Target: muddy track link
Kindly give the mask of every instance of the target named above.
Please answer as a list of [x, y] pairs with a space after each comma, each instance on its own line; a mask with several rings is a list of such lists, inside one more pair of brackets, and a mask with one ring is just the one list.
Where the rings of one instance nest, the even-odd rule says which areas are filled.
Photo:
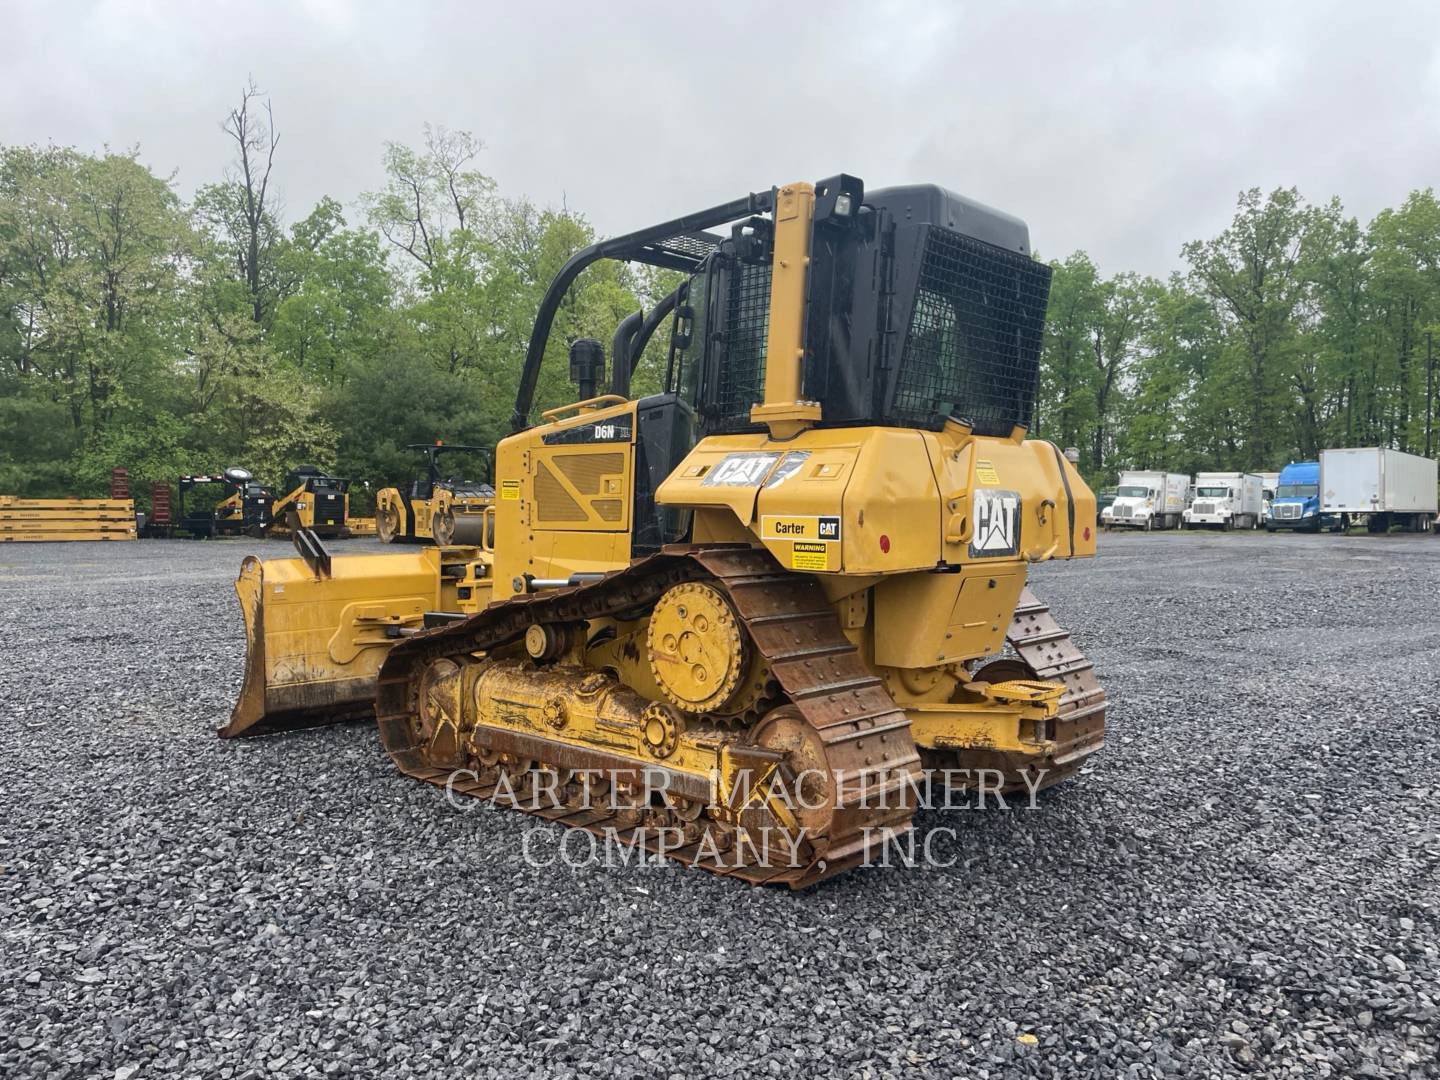
[[1059, 703], [1059, 713], [1055, 721], [1056, 752], [1040, 762], [1030, 764], [1049, 769], [1040, 788], [1051, 786], [1074, 775], [1088, 757], [1103, 748], [1106, 695], [1094, 675], [1094, 667], [1050, 613], [1049, 608], [1026, 587], [1022, 593], [1007, 634], [1007, 642], [1038, 679], [1062, 683], [1066, 689]]
[[[679, 823], [651, 820], [638, 827], [617, 828], [616, 813], [598, 806], [527, 808], [514, 799], [496, 798], [541, 817], [644, 848], [710, 871], [751, 882], [805, 887], [859, 865], [889, 830], [902, 831], [909, 826], [920, 765], [906, 717], [845, 636], [822, 589], [814, 579], [784, 570], [766, 551], [742, 546], [674, 546], [591, 583], [562, 590], [514, 597], [467, 619], [417, 635], [393, 649], [380, 672], [375, 707], [382, 743], [406, 775], [477, 797], [497, 797], [497, 782], [458, 782], [453, 767], [437, 767], [417, 739], [421, 678], [434, 661], [473, 662], [473, 655], [517, 643], [532, 624], [577, 622], [649, 609], [669, 587], [688, 581], [706, 581], [724, 591], [784, 698], [819, 737], [830, 774], [843, 778], [827, 822], [802, 849], [805, 859], [776, 864], [715, 857], [697, 841], [678, 848], [660, 832]], [[585, 770], [595, 758], [588, 747], [560, 743], [574, 758], [547, 762], [556, 768]], [[641, 770], [654, 763], [636, 758], [626, 763]]]

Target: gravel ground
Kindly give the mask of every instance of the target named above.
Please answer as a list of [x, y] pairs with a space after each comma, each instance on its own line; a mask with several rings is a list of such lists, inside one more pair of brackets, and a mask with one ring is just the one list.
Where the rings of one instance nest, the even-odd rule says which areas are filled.
[[[0, 547], [0, 1076], [103, 1077], [720, 1075], [1149, 1076], [1440, 1076], [1440, 814], [1440, 541], [1430, 538], [1196, 534], [1105, 536], [1098, 560], [1039, 568], [1033, 583], [1095, 661], [1111, 700], [1109, 744], [1083, 777], [1046, 795], [1038, 810], [926, 812], [918, 826], [951, 867], [863, 869], [804, 894], [751, 889], [679, 868], [527, 866], [521, 856], [531, 821], [510, 811], [448, 806], [442, 792], [399, 777], [364, 724], [231, 744], [212, 737], [238, 688], [244, 642], [230, 581], [249, 542], [28, 545]], [[557, 833], [547, 826], [533, 850], [553, 853]]]

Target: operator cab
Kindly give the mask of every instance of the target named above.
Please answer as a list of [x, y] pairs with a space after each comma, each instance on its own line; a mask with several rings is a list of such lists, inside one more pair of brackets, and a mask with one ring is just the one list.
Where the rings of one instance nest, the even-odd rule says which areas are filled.
[[[1010, 437], [1031, 425], [1051, 268], [1032, 257], [1026, 225], [1018, 219], [931, 184], [866, 191], [861, 179], [841, 174], [815, 184], [805, 299], [781, 318], [798, 319], [803, 346], [799, 405], [819, 427], [884, 426], [938, 431], [953, 422], [978, 435]], [[703, 436], [766, 431], [764, 407], [778, 193], [773, 189], [577, 252], [554, 281], [538, 313], [512, 421], [516, 432], [526, 427], [553, 317], [569, 285], [586, 265], [605, 257], [687, 272], [686, 281], [648, 314], [637, 312], [619, 324], [611, 347], [611, 393], [628, 399], [632, 372], [662, 321], [671, 323], [661, 392], [636, 401], [633, 554], [642, 554], [688, 537], [690, 511], [656, 504], [655, 492]], [[603, 382], [604, 351], [599, 342], [583, 339], [572, 344], [570, 369], [585, 402]], [[728, 225], [728, 235], [707, 230]]]
[[458, 474], [443, 479], [440, 458], [453, 454], [478, 455], [481, 467], [486, 472], [494, 471], [491, 462], [493, 451], [490, 447], [445, 443], [437, 440], [434, 444], [410, 444], [408, 448], [422, 453], [425, 460], [424, 470], [413, 479], [410, 490], [411, 500], [427, 501], [433, 497], [437, 486], [447, 488], [457, 499], [493, 498], [495, 493], [492, 485], [486, 481], [467, 479]]
[[311, 465], [301, 465], [288, 472], [285, 479], [285, 489], [288, 494], [300, 488], [312, 493], [339, 495], [348, 491], [350, 480], [327, 476], [316, 467]]

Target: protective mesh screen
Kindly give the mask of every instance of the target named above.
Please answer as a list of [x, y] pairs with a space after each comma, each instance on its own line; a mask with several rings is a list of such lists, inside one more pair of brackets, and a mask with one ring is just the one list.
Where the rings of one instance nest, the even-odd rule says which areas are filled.
[[535, 493], [535, 514], [537, 522], [584, 522], [588, 515], [543, 462], [537, 462], [534, 485]]
[[602, 479], [607, 476], [624, 477], [624, 456], [619, 453], [598, 453], [586, 451], [579, 453], [556, 455], [554, 462], [581, 495], [592, 496], [601, 493]]
[[719, 370], [713, 429], [722, 430], [749, 427], [751, 406], [763, 401], [771, 278], [770, 264], [755, 265], [737, 262], [729, 276], [724, 315], [725, 359]]
[[927, 227], [921, 267], [889, 418], [892, 424], [925, 426], [951, 415], [972, 422], [977, 434], [1006, 435], [1015, 424], [1030, 425], [1037, 385], [1039, 357], [1051, 271], [1045, 264], [937, 226]]

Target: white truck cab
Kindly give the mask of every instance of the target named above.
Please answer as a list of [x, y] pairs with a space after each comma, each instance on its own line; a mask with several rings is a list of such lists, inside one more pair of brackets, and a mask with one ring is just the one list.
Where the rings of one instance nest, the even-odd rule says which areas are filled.
[[1256, 529], [1262, 521], [1264, 512], [1263, 479], [1257, 474], [1234, 472], [1197, 473], [1194, 500], [1183, 513], [1182, 527], [1217, 527], [1223, 530], [1235, 528]]
[[1116, 500], [1102, 512], [1101, 524], [1106, 530], [1116, 527], [1132, 527], [1146, 530], [1175, 528], [1179, 525], [1188, 499], [1190, 480], [1189, 475], [1150, 471], [1121, 471], [1119, 478]]

